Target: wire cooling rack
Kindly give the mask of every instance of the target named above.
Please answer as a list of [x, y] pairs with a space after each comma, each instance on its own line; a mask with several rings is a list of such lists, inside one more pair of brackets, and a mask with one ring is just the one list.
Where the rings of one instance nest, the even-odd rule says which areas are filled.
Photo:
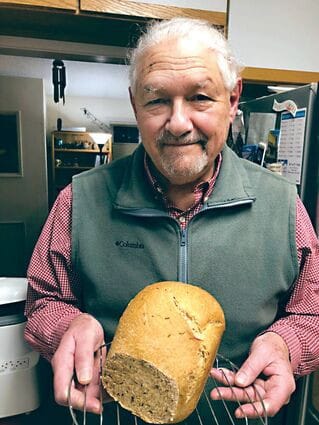
[[[245, 417], [242, 419], [236, 419], [234, 415], [234, 411], [243, 405], [238, 398], [235, 402], [229, 402], [223, 399], [222, 395], [218, 388], [222, 385], [214, 379], [210, 377], [197, 406], [191, 417], [185, 421], [186, 425], [268, 425], [268, 420], [266, 410], [261, 396], [256, 385], [252, 384], [254, 396], [253, 400], [250, 392], [244, 388], [243, 391], [245, 392], [247, 401], [253, 405], [254, 401], [259, 401], [263, 409], [263, 413], [255, 419], [249, 419]], [[113, 401], [106, 404], [111, 413], [107, 411], [105, 415], [105, 425], [145, 425], [144, 421], [121, 408], [117, 402]], [[232, 385], [228, 377], [227, 371], [235, 372], [239, 369], [234, 363], [220, 354], [218, 354], [213, 367], [220, 370], [225, 385], [233, 391]], [[72, 425], [90, 425], [86, 409], [86, 386], [84, 390], [84, 401], [83, 412], [80, 416], [83, 418], [79, 420], [70, 402], [71, 390], [73, 383], [73, 378], [69, 384], [68, 397], [68, 401], [69, 409], [72, 420]], [[213, 387], [217, 388], [219, 399], [218, 401], [212, 400], [209, 396], [209, 389]], [[102, 347], [100, 347], [100, 378], [102, 375]], [[100, 388], [100, 400], [103, 401], [103, 388], [101, 383]], [[99, 417], [99, 425], [103, 425], [103, 413]], [[254, 408], [257, 414], [258, 413], [255, 407]], [[98, 423], [95, 420], [94, 424]]]

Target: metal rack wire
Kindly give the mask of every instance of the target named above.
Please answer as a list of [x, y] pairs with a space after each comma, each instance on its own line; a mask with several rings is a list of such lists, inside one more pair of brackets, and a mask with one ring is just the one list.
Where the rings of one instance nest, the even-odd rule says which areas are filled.
[[[261, 396], [258, 391], [257, 387], [253, 384], [254, 392], [258, 401], [260, 402], [263, 408], [263, 414], [256, 419], [251, 420], [246, 417], [238, 421], [234, 415], [234, 410], [243, 405], [237, 397], [236, 402], [230, 403], [223, 399], [221, 392], [219, 390], [220, 384], [213, 378], [209, 378], [206, 388], [212, 386], [216, 388], [219, 394], [219, 401], [215, 401], [210, 398], [206, 389], [205, 389], [197, 406], [192, 415], [192, 424], [201, 425], [231, 425], [242, 424], [248, 425], [252, 424], [257, 425], [268, 425], [268, 420], [264, 404]], [[115, 401], [110, 402], [115, 410], [115, 419], [111, 422], [107, 422], [108, 425], [139, 425], [146, 424], [142, 420], [135, 416], [123, 410]], [[225, 372], [225, 368], [232, 372], [236, 372], [239, 368], [228, 359], [218, 353], [213, 366], [221, 371], [225, 385], [233, 390], [231, 383]], [[71, 389], [74, 382], [71, 380], [68, 393], [68, 399], [69, 409], [72, 420], [72, 425], [80, 425], [75, 412], [70, 402], [71, 396]], [[86, 398], [86, 386], [84, 392], [84, 401], [82, 425], [87, 425]], [[254, 406], [254, 401], [248, 391], [248, 390], [244, 389], [248, 402]], [[100, 376], [102, 376], [102, 357], [101, 346], [100, 351]], [[102, 384], [100, 386], [100, 399], [103, 400], [103, 391]], [[103, 425], [103, 413], [99, 418], [99, 425]], [[125, 417], [123, 417], [123, 412], [125, 412]], [[258, 413], [255, 407], [256, 414]]]

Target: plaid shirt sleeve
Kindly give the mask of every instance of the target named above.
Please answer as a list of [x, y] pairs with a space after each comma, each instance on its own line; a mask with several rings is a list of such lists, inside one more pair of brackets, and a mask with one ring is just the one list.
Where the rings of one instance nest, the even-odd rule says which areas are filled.
[[38, 351], [49, 361], [57, 348], [63, 335], [67, 329], [71, 321], [81, 313], [79, 309], [80, 286], [76, 276], [73, 272], [71, 260], [71, 203], [72, 197], [71, 186], [67, 186], [59, 195], [48, 217], [34, 250], [28, 270], [28, 290], [25, 308], [25, 314], [28, 318], [25, 330], [25, 340]]
[[269, 329], [280, 335], [285, 341], [289, 349], [292, 366], [296, 376], [308, 374], [319, 367], [319, 242], [305, 208], [298, 197], [297, 199], [296, 210], [296, 239], [298, 254], [300, 273], [288, 302], [282, 312], [282, 317], [273, 324]]

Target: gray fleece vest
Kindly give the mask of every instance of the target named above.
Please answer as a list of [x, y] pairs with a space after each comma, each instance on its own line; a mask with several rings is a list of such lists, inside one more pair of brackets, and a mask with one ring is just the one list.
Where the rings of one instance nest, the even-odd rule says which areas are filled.
[[212, 194], [201, 211], [191, 220], [186, 231], [181, 231], [178, 222], [169, 216], [163, 206], [157, 199], [144, 173], [143, 159], [144, 151], [140, 145], [133, 155], [78, 175], [73, 178], [72, 254], [74, 267], [80, 278], [82, 290], [82, 309], [97, 318], [103, 325], [107, 340], [111, 340], [117, 323], [121, 314], [131, 298], [147, 284], [165, 280], [178, 280], [201, 286], [215, 296], [224, 309], [226, 320], [226, 330], [219, 352], [239, 363], [245, 357], [252, 341], [258, 333], [269, 326], [276, 318], [280, 304], [289, 292], [298, 274], [298, 267], [295, 237], [295, 212], [296, 188], [279, 176], [238, 157], [228, 148], [224, 147], [222, 166]]

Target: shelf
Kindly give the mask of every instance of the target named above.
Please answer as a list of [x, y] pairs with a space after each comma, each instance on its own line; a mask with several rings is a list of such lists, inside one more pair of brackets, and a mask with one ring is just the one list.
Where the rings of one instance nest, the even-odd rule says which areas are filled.
[[[100, 153], [99, 150], [91, 149], [71, 149], [73, 148], [67, 149], [55, 148], [55, 152], [66, 153], [70, 152], [71, 153], [79, 153], [88, 154], [86, 153], [98, 154]], [[104, 154], [108, 152], [103, 151], [102, 153]]]
[[[51, 203], [53, 203], [60, 190], [72, 181], [73, 176], [98, 166], [101, 158], [103, 163], [109, 163], [112, 158], [112, 138], [110, 134], [106, 133], [97, 133], [69, 131], [56, 131], [52, 133], [51, 142], [51, 168], [52, 174]], [[104, 142], [101, 152], [98, 143]]]
[[57, 170], [65, 170], [63, 171], [68, 170], [88, 170], [92, 168], [92, 166], [59, 166], [54, 168]]

